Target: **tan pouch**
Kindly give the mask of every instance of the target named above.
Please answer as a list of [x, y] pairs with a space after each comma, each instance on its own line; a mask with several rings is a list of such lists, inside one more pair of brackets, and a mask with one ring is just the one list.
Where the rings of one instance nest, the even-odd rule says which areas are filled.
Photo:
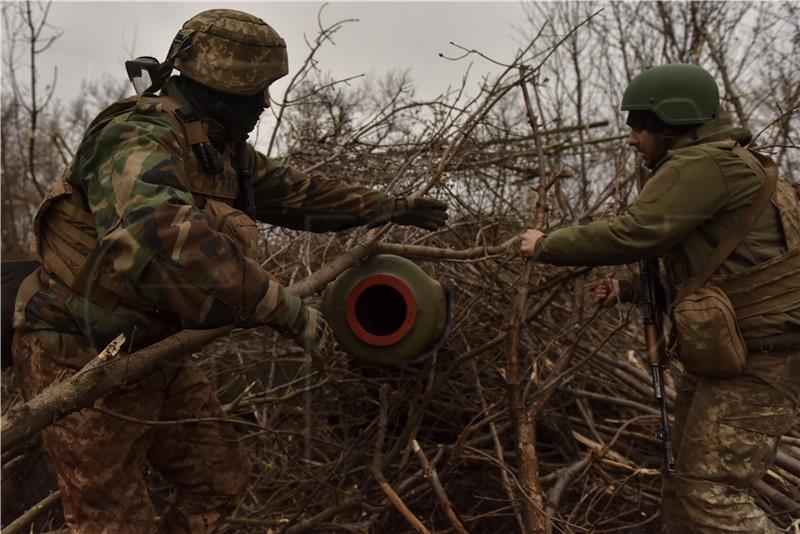
[[224, 234], [236, 242], [246, 257], [257, 260], [260, 256], [259, 243], [259, 232], [255, 221], [241, 211], [220, 200], [208, 198], [203, 209], [211, 216], [213, 229]]
[[677, 302], [673, 311], [673, 319], [675, 324], [680, 350], [680, 359], [689, 372], [704, 378], [728, 378], [742, 373], [746, 364], [747, 348], [737, 323], [736, 316], [730, 300], [720, 288], [714, 285], [708, 285], [699, 289]]

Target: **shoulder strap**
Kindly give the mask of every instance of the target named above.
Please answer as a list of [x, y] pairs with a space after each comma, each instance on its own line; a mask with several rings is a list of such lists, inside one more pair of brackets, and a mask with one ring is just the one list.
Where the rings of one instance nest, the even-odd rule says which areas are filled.
[[240, 189], [236, 204], [237, 209], [244, 211], [251, 219], [256, 219], [255, 191], [253, 181], [253, 174], [250, 155], [246, 142], [242, 141], [237, 144], [236, 149], [234, 166], [239, 177], [240, 185]]
[[712, 275], [722, 264], [739, 244], [752, 227], [763, 212], [775, 191], [778, 175], [777, 165], [768, 157], [746, 149], [736, 144], [732, 150], [746, 163], [754, 173], [762, 179], [762, 184], [753, 201], [725, 238], [720, 243], [705, 263], [687, 285], [683, 294], [688, 295], [694, 292], [705, 284]]
[[168, 113], [176, 118], [182, 125], [189, 145], [195, 145], [209, 141], [208, 136], [200, 121], [194, 116], [190, 109], [186, 108], [180, 101], [173, 97], [167, 96], [158, 96], [156, 97], [141, 97], [137, 109], [149, 111], [160, 111]]
[[164, 96], [158, 96], [157, 110], [169, 113], [178, 119], [182, 125], [188, 145], [192, 148], [199, 159], [204, 170], [213, 176], [223, 172], [224, 165], [220, 154], [210, 141], [207, 133], [202, 123], [189, 106], [184, 105], [174, 97]]

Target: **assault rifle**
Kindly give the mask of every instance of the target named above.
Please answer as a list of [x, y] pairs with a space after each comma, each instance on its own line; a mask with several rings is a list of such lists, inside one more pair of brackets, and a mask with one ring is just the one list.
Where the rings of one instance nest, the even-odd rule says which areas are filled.
[[667, 403], [663, 373], [667, 366], [663, 329], [662, 314], [663, 310], [662, 299], [659, 294], [659, 268], [658, 259], [654, 258], [640, 261], [640, 272], [642, 291], [642, 304], [646, 346], [651, 372], [655, 399], [660, 405], [661, 428], [655, 435], [663, 444], [665, 466], [669, 474], [675, 474], [675, 460], [671, 433], [667, 412]]

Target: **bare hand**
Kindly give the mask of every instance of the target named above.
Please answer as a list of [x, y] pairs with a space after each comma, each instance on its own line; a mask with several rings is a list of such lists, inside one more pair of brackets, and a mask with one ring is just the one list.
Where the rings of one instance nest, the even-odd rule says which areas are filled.
[[522, 239], [521, 244], [521, 253], [528, 257], [533, 257], [537, 241], [542, 238], [545, 234], [537, 229], [528, 229], [521, 235]]
[[595, 306], [607, 307], [611, 306], [617, 302], [620, 294], [620, 284], [618, 280], [612, 277], [610, 277], [603, 280], [595, 287], [593, 297]]

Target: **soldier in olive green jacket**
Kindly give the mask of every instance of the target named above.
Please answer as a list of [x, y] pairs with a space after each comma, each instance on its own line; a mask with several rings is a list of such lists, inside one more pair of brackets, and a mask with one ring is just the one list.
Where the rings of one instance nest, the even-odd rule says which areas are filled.
[[[190, 19], [176, 35], [164, 64], [142, 58], [129, 64], [139, 96], [113, 103], [92, 122], [70, 166], [39, 208], [34, 223], [34, 249], [42, 265], [21, 285], [15, 310], [14, 363], [25, 397], [30, 399], [52, 383], [73, 374], [121, 332], [127, 335], [126, 349], [138, 349], [184, 328], [209, 328], [226, 324], [243, 326], [272, 325], [315, 355], [325, 344], [328, 327], [320, 314], [289, 292], [259, 264], [257, 221], [319, 233], [390, 221], [434, 230], [446, 222], [446, 205], [433, 199], [398, 197], [301, 172], [257, 152], [246, 140], [269, 101], [268, 86], [289, 71], [284, 40], [258, 17], [232, 10], [209, 10]], [[92, 407], [68, 416], [41, 433], [59, 484], [66, 522], [72, 533], [202, 533], [216, 531], [248, 484], [248, 461], [230, 425], [213, 421], [225, 417], [211, 385], [195, 365], [183, 360], [170, 362], [141, 381], [107, 395]], [[176, 487], [159, 524], [141, 472], [146, 461]], [[209, 423], [158, 425], [131, 423], [130, 418], [147, 421], [212, 419]], [[174, 66], [181, 74], [166, 80]]]
[[[637, 149], [652, 172], [639, 196], [622, 216], [545, 233], [533, 228], [523, 234], [522, 253], [553, 265], [610, 265], [630, 263], [662, 256], [669, 286], [674, 290], [681, 287], [695, 274], [757, 194], [762, 180], [732, 149], [735, 144], [747, 145], [752, 137], [749, 131], [732, 125], [729, 115], [720, 108], [718, 90], [712, 76], [696, 65], [674, 64], [653, 68], [637, 76], [626, 89], [621, 109], [629, 111], [630, 145]], [[774, 459], [779, 438], [794, 425], [800, 400], [800, 302], [794, 302], [740, 319], [739, 326], [750, 351], [744, 373], [728, 379], [711, 379], [685, 373], [676, 380], [678, 391], [673, 432], [677, 474], [663, 476], [662, 501], [663, 520], [671, 534], [735, 532], [758, 534], [780, 532], [749, 495], [753, 484], [761, 478]], [[722, 279], [740, 276], [759, 266], [779, 260], [800, 248], [800, 212], [795, 192], [786, 182], [780, 181], [775, 196], [748, 233], [714, 275]], [[619, 283], [602, 284], [594, 296], [599, 301], [616, 301]], [[789, 286], [800, 288], [800, 273], [795, 272]]]

